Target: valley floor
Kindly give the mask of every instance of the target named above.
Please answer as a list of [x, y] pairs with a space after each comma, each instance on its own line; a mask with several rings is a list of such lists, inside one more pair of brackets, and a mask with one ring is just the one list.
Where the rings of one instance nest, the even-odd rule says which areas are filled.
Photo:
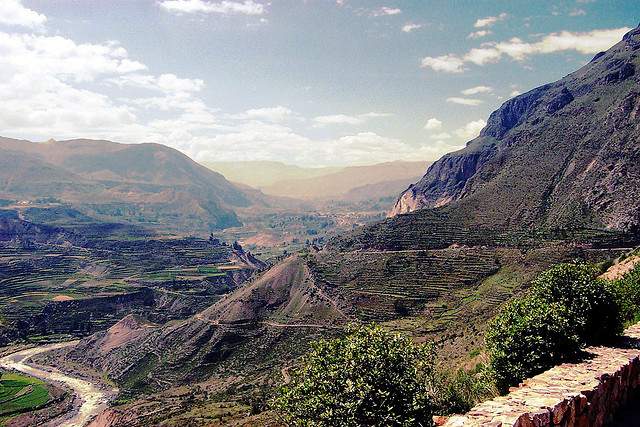
[[49, 383], [60, 383], [71, 389], [80, 403], [73, 406], [71, 413], [66, 413], [55, 419], [50, 421], [49, 425], [63, 427], [85, 426], [102, 411], [106, 408], [109, 401], [117, 392], [117, 390], [105, 390], [83, 379], [67, 375], [54, 368], [41, 366], [31, 363], [30, 359], [35, 356], [49, 351], [74, 345], [78, 343], [74, 341], [31, 348], [10, 354], [0, 359], [0, 368], [16, 371], [38, 378]]

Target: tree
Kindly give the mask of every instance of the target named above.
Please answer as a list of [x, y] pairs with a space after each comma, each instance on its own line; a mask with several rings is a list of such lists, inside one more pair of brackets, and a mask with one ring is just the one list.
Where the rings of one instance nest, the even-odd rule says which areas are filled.
[[299, 368], [292, 372], [291, 382], [281, 387], [273, 403], [275, 408], [291, 426], [432, 426], [432, 402], [429, 392], [429, 383], [433, 374], [434, 354], [432, 345], [415, 345], [409, 337], [390, 333], [375, 325], [351, 327], [346, 336], [331, 340], [323, 340], [312, 344], [312, 350], [304, 358]]

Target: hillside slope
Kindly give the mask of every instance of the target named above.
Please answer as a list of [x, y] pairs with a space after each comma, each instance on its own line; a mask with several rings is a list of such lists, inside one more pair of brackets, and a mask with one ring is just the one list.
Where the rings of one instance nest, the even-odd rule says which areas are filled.
[[395, 216], [420, 209], [447, 206], [465, 212], [469, 222], [494, 227], [592, 227], [628, 230], [637, 228], [640, 223], [640, 198], [636, 197], [640, 189], [640, 57], [640, 27], [626, 34], [623, 40], [606, 52], [596, 55], [590, 63], [559, 81], [542, 86], [508, 101], [492, 114], [479, 137], [473, 140], [462, 150], [446, 155], [430, 167], [424, 177], [401, 195], [390, 215]]
[[[298, 257], [292, 256], [270, 269], [257, 279], [225, 297], [207, 309], [184, 321], [171, 322], [159, 327], [153, 326], [127, 318], [108, 330], [96, 334], [84, 340], [65, 356], [67, 360], [84, 361], [100, 371], [106, 372], [115, 380], [133, 392], [145, 387], [164, 388], [169, 384], [179, 384], [196, 379], [205, 379], [214, 375], [229, 376], [234, 374], [242, 375], [271, 369], [282, 361], [278, 355], [292, 356], [291, 347], [305, 348], [307, 341], [319, 331], [333, 329], [347, 320], [338, 303], [314, 282], [305, 263]], [[142, 370], [146, 377], [139, 377]]]
[[134, 219], [138, 222], [208, 230], [240, 225], [233, 208], [251, 206], [251, 198], [220, 175], [200, 165], [178, 151], [159, 144], [120, 144], [108, 141], [81, 140], [55, 141], [40, 143], [4, 138], [0, 138], [0, 198], [31, 202], [44, 198], [72, 204], [80, 207], [89, 215], [116, 221]]

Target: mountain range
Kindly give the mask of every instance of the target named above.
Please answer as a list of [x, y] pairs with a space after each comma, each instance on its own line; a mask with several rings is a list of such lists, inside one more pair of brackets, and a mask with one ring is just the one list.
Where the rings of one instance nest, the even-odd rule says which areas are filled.
[[430, 162], [422, 161], [398, 161], [362, 166], [306, 168], [275, 162], [233, 162], [203, 163], [214, 171], [219, 172], [232, 181], [239, 182], [256, 188], [268, 195], [307, 200], [339, 200], [354, 201], [378, 199], [396, 195], [421, 176]]
[[[637, 230], [639, 209], [640, 103], [639, 78], [635, 71], [639, 65], [640, 27], [627, 34], [622, 41], [570, 76], [509, 100], [492, 115], [482, 133], [461, 151], [446, 155], [429, 168], [425, 176], [401, 195], [390, 218], [332, 239], [323, 249], [315, 247], [281, 260], [255, 280], [229, 294], [209, 308], [185, 320], [152, 327], [131, 319], [82, 341], [76, 349], [58, 354], [58, 360], [77, 361], [88, 355], [92, 367], [107, 372], [135, 398], [152, 390], [164, 390], [204, 380], [227, 392], [246, 397], [246, 390], [286, 379], [286, 370], [307, 347], [309, 337], [330, 336], [349, 322], [383, 322], [386, 328], [405, 331], [419, 340], [434, 339], [444, 360], [465, 358], [482, 345], [482, 330], [501, 304], [524, 289], [536, 274], [556, 263], [570, 260], [607, 261], [640, 242]], [[172, 417], [167, 397], [158, 397], [152, 411], [147, 400], [134, 400], [109, 410], [115, 425], [144, 425], [147, 416]], [[126, 330], [127, 340], [114, 339], [119, 330]]]
[[120, 221], [131, 221], [150, 226], [160, 225], [194, 229], [216, 229], [240, 225], [233, 208], [251, 206], [251, 197], [218, 174], [200, 165], [176, 150], [159, 144], [121, 144], [108, 141], [86, 140], [51, 141], [40, 143], [0, 137], [0, 198], [28, 205], [40, 201], [69, 204], [90, 216], [101, 220]]
[[[557, 263], [573, 261], [610, 262], [640, 244], [640, 76], [640, 26], [624, 36], [623, 40], [572, 74], [507, 101], [489, 117], [486, 128], [462, 150], [444, 156], [428, 168], [425, 175], [401, 194], [387, 219], [334, 236], [323, 246], [309, 243], [299, 253], [273, 257], [273, 265], [195, 314], [158, 325], [131, 314], [109, 328], [81, 340], [78, 345], [47, 354], [44, 361], [67, 368], [81, 365], [98, 378], [105, 373], [122, 391], [121, 399], [100, 416], [106, 426], [153, 426], [174, 418], [174, 425], [189, 425], [179, 416], [196, 416], [214, 401], [227, 409], [240, 404], [244, 419], [236, 425], [267, 425], [274, 419], [255, 421], [246, 413], [255, 392], [287, 381], [288, 371], [316, 338], [339, 335], [350, 322], [379, 322], [389, 329], [409, 333], [418, 341], [433, 340], [444, 364], [477, 363], [485, 327], [501, 305], [525, 290], [536, 275]], [[21, 174], [2, 172], [3, 195], [42, 197], [49, 191], [59, 199], [77, 204], [84, 196], [97, 206], [109, 199], [132, 205], [153, 196], [170, 209], [179, 209], [172, 188], [183, 189], [193, 206], [210, 206], [218, 227], [234, 224], [231, 208], [251, 206], [252, 198], [218, 174], [211, 172], [171, 149], [153, 145], [123, 146], [119, 144], [72, 141], [39, 144], [3, 139], [0, 149], [23, 167]], [[365, 197], [388, 183], [420, 175], [426, 165], [389, 164], [347, 169], [307, 178], [298, 168], [288, 170], [296, 179], [269, 183], [290, 196], [324, 198], [355, 194]], [[353, 181], [366, 177], [349, 190], [334, 184]], [[38, 229], [23, 227], [25, 233], [38, 234]], [[53, 228], [54, 243], [60, 233]]]
[[461, 150], [444, 156], [429, 168], [423, 178], [402, 193], [389, 215], [394, 216], [426, 208], [446, 207], [465, 212], [466, 222], [493, 227], [588, 227], [626, 230], [637, 229], [640, 223], [640, 161], [639, 140], [640, 97], [638, 70], [640, 66], [640, 30], [636, 28], [608, 51], [597, 54], [588, 64], [558, 81], [537, 88], [507, 101], [489, 117], [487, 124], [478, 137]]

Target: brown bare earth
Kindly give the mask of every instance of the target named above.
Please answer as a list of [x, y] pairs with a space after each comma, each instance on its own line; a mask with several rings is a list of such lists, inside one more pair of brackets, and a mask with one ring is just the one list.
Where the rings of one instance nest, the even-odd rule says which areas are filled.
[[616, 264], [609, 268], [605, 273], [601, 275], [601, 278], [609, 280], [615, 280], [619, 279], [626, 274], [632, 270], [640, 261], [640, 256], [636, 255], [628, 258], [619, 263]]

